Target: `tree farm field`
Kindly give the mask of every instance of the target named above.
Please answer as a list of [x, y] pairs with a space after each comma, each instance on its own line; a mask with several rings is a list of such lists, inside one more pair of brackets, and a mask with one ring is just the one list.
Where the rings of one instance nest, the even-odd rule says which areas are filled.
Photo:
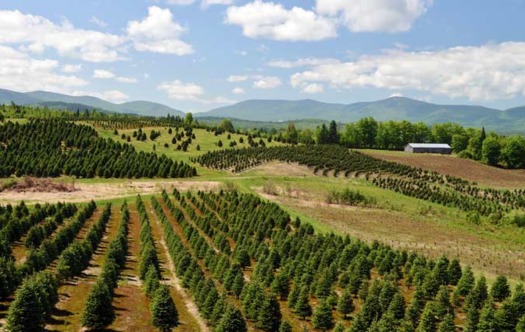
[[[193, 129], [194, 137], [185, 152], [171, 142], [176, 130], [166, 127], [143, 127], [148, 137], [143, 142], [132, 137], [134, 129], [114, 130], [94, 127], [102, 138], [109, 138], [125, 145], [129, 143], [152, 160], [164, 161], [164, 157], [196, 167], [198, 176], [174, 179], [154, 177], [128, 178], [62, 176], [49, 181], [73, 185], [71, 192], [28, 190], [12, 190], [9, 183], [25, 179], [13, 177], [1, 180], [0, 205], [27, 203], [28, 212], [19, 212], [31, 223], [24, 223], [22, 231], [9, 233], [15, 269], [27, 274], [24, 284], [17, 284], [22, 294], [51, 275], [58, 276], [57, 302], [44, 319], [46, 330], [79, 331], [87, 326], [93, 329], [156, 331], [154, 323], [164, 309], [176, 312], [177, 323], [163, 320], [177, 331], [238, 331], [229, 325], [242, 320], [249, 331], [277, 331], [275, 307], [293, 331], [331, 329], [336, 322], [340, 328], [355, 331], [370, 303], [362, 293], [373, 294], [375, 286], [385, 289], [393, 286], [408, 312], [418, 295], [417, 289], [425, 289], [427, 304], [435, 296], [454, 296], [453, 321], [458, 327], [467, 324], [465, 304], [466, 296], [461, 294], [456, 280], [444, 287], [436, 287], [429, 280], [415, 287], [418, 272], [404, 265], [420, 265], [430, 277], [440, 269], [455, 270], [459, 259], [467, 276], [470, 265], [478, 281], [484, 276], [490, 286], [503, 274], [512, 288], [524, 279], [525, 257], [523, 250], [524, 229], [510, 224], [492, 222], [491, 212], [474, 216], [459, 202], [444, 204], [440, 196], [409, 197], [413, 191], [403, 193], [379, 186], [375, 180], [401, 181], [407, 177], [414, 180], [410, 190], [425, 189], [418, 177], [435, 184], [434, 193], [458, 194], [452, 185], [440, 181], [442, 172], [409, 174], [412, 169], [351, 153], [347, 171], [292, 161], [322, 151], [325, 162], [338, 161], [348, 150], [328, 147], [295, 147], [263, 139], [264, 145], [276, 148], [274, 157], [257, 156], [244, 159], [242, 147], [247, 147], [248, 135], [218, 134], [202, 129]], [[232, 157], [224, 149], [235, 152], [243, 166], [238, 172], [218, 167], [205, 167], [198, 158], [216, 152], [222, 161]], [[0, 315], [1, 325], [14, 324], [10, 308], [20, 305], [8, 289]], [[368, 286], [351, 284], [360, 266], [369, 266], [366, 278], [372, 280]], [[63, 219], [55, 217], [62, 208], [59, 202], [73, 202], [78, 211]], [[466, 191], [461, 193], [470, 204], [481, 203], [483, 198]], [[361, 201], [349, 204], [336, 197], [345, 191]], [[48, 215], [33, 219], [28, 216], [43, 207]], [[324, 329], [319, 320], [328, 313], [332, 320]], [[89, 211], [87, 200], [96, 200], [96, 207]], [[459, 188], [464, 184], [461, 179], [449, 179]], [[352, 302], [349, 313], [340, 302]], [[153, 140], [148, 138], [151, 131], [161, 134]], [[279, 160], [282, 150], [289, 161]], [[504, 299], [499, 299], [496, 308], [502, 308]], [[289, 156], [292, 151], [300, 151], [300, 156]], [[105, 303], [105, 312], [95, 303]], [[332, 271], [333, 276], [324, 275], [322, 271]], [[514, 195], [504, 204], [513, 204]], [[73, 252], [82, 257], [75, 262]], [[238, 146], [228, 148], [233, 140]], [[8, 225], [17, 223], [8, 218]]]

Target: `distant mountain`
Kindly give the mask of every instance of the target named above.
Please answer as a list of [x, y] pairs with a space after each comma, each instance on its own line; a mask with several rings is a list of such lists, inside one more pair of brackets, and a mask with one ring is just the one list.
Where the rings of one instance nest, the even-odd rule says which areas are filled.
[[174, 115], [185, 116], [183, 112], [171, 108], [165, 105], [146, 101], [140, 101], [117, 104], [106, 101], [96, 97], [88, 96], [73, 96], [43, 91], [38, 91], [23, 93], [2, 89], [0, 89], [0, 103], [8, 104], [13, 102], [20, 105], [35, 105], [46, 106], [50, 108], [65, 109], [71, 110], [80, 109], [96, 109], [104, 111], [152, 116], [164, 116], [168, 114]]
[[455, 122], [465, 126], [479, 127], [484, 126], [488, 129], [504, 132], [524, 132], [525, 124], [525, 106], [513, 109], [502, 111], [481, 106], [459, 105], [439, 105], [402, 97], [393, 97], [387, 99], [371, 102], [364, 102], [349, 104], [340, 104], [324, 103], [313, 100], [300, 100], [296, 101], [278, 100], [249, 100], [232, 105], [215, 109], [208, 112], [196, 114], [200, 117], [224, 117], [255, 121], [286, 121], [302, 119], [335, 120], [341, 122], [354, 122], [364, 117], [370, 116], [380, 121], [397, 120], [406, 120], [412, 122], [424, 122], [430, 124], [448, 122]]

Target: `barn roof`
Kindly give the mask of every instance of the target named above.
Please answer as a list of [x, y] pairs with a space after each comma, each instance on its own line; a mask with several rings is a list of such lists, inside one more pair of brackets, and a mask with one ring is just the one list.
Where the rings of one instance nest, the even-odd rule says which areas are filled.
[[451, 149], [451, 147], [447, 144], [443, 144], [425, 143], [409, 143], [408, 145], [414, 148], [434, 148], [447, 149]]

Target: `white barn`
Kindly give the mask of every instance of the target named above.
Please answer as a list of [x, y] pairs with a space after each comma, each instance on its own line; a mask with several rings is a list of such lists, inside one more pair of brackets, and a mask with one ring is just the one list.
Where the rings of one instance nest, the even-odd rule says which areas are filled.
[[447, 154], [451, 154], [452, 152], [452, 148], [447, 144], [420, 143], [410, 143], [405, 146], [404, 151], [410, 153], [426, 153]]

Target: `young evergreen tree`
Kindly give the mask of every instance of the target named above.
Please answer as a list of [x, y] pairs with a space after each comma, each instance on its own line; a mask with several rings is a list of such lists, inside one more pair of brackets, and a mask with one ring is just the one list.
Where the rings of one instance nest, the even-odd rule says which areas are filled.
[[437, 321], [435, 314], [435, 303], [431, 301], [429, 301], [425, 306], [425, 307], [421, 316], [418, 327], [417, 326], [416, 332], [433, 332], [437, 331], [436, 327]]
[[516, 328], [516, 332], [525, 332], [525, 316], [522, 316], [519, 320], [517, 325]]
[[347, 288], [346, 288], [341, 296], [337, 305], [337, 310], [342, 314], [344, 319], [346, 319], [348, 314], [352, 313], [354, 310], [354, 306], [351, 291]]
[[94, 286], [88, 297], [82, 318], [82, 326], [92, 329], [102, 329], [113, 322], [115, 315], [112, 305], [112, 298], [110, 292], [106, 283], [102, 282], [97, 282]]
[[401, 293], [397, 292], [392, 299], [387, 312], [391, 314], [396, 320], [402, 320], [405, 315], [405, 301], [403, 296]]
[[496, 279], [492, 286], [491, 291], [491, 295], [494, 300], [498, 302], [501, 302], [507, 298], [511, 295], [510, 288], [506, 277], [501, 275], [496, 278]]
[[438, 293], [435, 298], [435, 312], [437, 316], [439, 319], [443, 319], [445, 315], [452, 312], [452, 307], [450, 301], [450, 294], [448, 289], [447, 286], [442, 285], [439, 290]]
[[256, 326], [260, 329], [264, 331], [271, 332], [278, 332], [279, 328], [281, 324], [281, 320], [282, 316], [279, 303], [276, 298], [273, 294], [268, 294], [270, 295], [266, 295], [258, 314]]
[[175, 306], [173, 299], [171, 297], [168, 287], [164, 285], [160, 285], [156, 291], [152, 301], [150, 310], [152, 314], [153, 325], [163, 332], [171, 331], [171, 329], [177, 326], [179, 322], [178, 313]]
[[215, 329], [215, 332], [247, 332], [246, 322], [243, 317], [240, 311], [232, 305], [228, 304], [225, 311], [223, 316]]
[[492, 301], [486, 301], [486, 302], [481, 311], [479, 321], [477, 328], [477, 332], [490, 332], [497, 331], [498, 328], [495, 317], [495, 312]]
[[316, 308], [313, 315], [312, 321], [314, 328], [324, 331], [331, 330], [335, 324], [332, 312], [332, 307], [328, 304], [326, 300], [323, 300]]
[[454, 322], [454, 318], [453, 314], [447, 314], [440, 324], [438, 332], [455, 332], [456, 330]]
[[292, 332], [292, 328], [291, 324], [287, 321], [282, 321], [282, 322], [279, 328], [279, 332]]
[[309, 295], [308, 288], [307, 286], [303, 286], [300, 292], [298, 297], [294, 308], [294, 312], [304, 320], [308, 317], [312, 315], [312, 307], [310, 306], [309, 299]]
[[474, 275], [470, 266], [466, 266], [466, 267], [461, 276], [457, 284], [457, 287], [455, 291], [460, 296], [467, 296], [474, 287], [475, 283], [475, 280]]
[[16, 293], [15, 301], [10, 305], [7, 317], [7, 327], [8, 331], [18, 332], [33, 331], [42, 331], [45, 323], [45, 317], [44, 313], [45, 309], [43, 304], [36, 289], [31, 285], [24, 283], [20, 289]]
[[455, 258], [450, 261], [450, 263], [448, 267], [448, 273], [449, 283], [454, 286], [457, 285], [462, 275], [462, 269], [458, 259]]

